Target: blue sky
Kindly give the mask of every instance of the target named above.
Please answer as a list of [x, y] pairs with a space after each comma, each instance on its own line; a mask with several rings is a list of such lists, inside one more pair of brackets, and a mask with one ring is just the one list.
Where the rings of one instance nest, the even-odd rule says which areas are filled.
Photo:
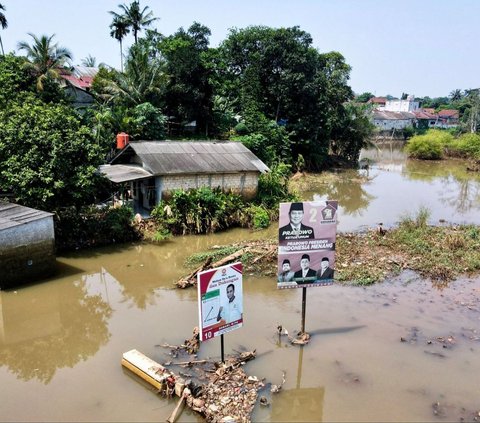
[[[242, 28], [252, 25], [265, 25], [273, 27], [285, 27], [297, 25], [312, 35], [314, 45], [320, 52], [339, 51], [352, 68], [350, 84], [356, 93], [369, 91], [377, 95], [391, 94], [398, 97], [404, 92], [416, 95], [433, 97], [447, 95], [455, 88], [465, 89], [480, 87], [480, 56], [477, 51], [480, 38], [480, 0], [255, 0], [141, 0], [141, 6], [148, 6], [160, 20], [155, 25], [160, 32], [169, 36], [180, 27], [188, 28], [194, 20], [212, 29], [211, 45], [216, 46], [227, 36], [229, 28]], [[74, 56], [74, 63], [79, 64], [89, 53], [98, 60], [119, 68], [119, 47], [117, 42], [109, 36], [110, 10], [118, 11], [118, 4], [131, 2], [118, 0], [0, 0], [5, 7], [9, 28], [0, 32], [6, 52], [15, 51], [18, 41], [30, 41], [27, 33], [55, 35], [59, 44], [70, 49]], [[125, 44], [131, 43], [133, 37], [129, 36]]]

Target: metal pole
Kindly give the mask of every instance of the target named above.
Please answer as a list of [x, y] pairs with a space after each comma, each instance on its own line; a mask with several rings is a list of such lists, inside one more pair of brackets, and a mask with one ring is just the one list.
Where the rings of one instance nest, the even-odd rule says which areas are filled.
[[297, 373], [296, 387], [298, 390], [301, 386], [302, 368], [303, 358], [304, 346], [302, 345], [300, 345], [299, 355]]
[[306, 296], [307, 288], [305, 287], [303, 287], [302, 298], [302, 313], [301, 332], [304, 333], [305, 333], [305, 324], [306, 306]]
[[225, 335], [221, 334], [221, 360], [223, 364], [225, 362], [224, 357], [224, 336]]

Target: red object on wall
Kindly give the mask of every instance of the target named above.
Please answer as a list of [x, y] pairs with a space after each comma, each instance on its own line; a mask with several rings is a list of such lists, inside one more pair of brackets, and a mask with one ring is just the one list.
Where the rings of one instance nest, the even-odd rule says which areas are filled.
[[117, 134], [116, 139], [117, 145], [117, 149], [123, 149], [129, 142], [129, 135], [126, 133], [122, 132]]

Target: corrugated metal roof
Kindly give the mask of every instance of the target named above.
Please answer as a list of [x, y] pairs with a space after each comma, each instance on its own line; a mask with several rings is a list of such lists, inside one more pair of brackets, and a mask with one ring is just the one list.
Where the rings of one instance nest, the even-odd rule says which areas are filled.
[[415, 118], [415, 114], [411, 112], [399, 112], [380, 110], [375, 110], [374, 109], [373, 114], [374, 119], [381, 120], [400, 120], [413, 119]]
[[16, 204], [0, 201], [0, 230], [1, 230], [24, 224], [53, 215], [52, 213], [47, 212], [26, 207]]
[[[129, 143], [129, 146], [141, 160], [144, 168], [154, 175], [189, 174], [199, 174], [232, 173], [250, 171], [257, 171], [263, 173], [270, 169], [247, 148], [239, 142], [209, 142], [205, 141], [197, 142], [162, 141], [137, 141]], [[111, 162], [112, 166], [122, 162], [122, 153], [128, 149], [123, 149]]]
[[103, 174], [110, 180], [115, 183], [119, 183], [134, 180], [147, 178], [153, 176], [152, 174], [141, 167], [137, 165], [127, 165], [119, 164], [117, 165], [103, 165], [99, 167], [99, 172]]

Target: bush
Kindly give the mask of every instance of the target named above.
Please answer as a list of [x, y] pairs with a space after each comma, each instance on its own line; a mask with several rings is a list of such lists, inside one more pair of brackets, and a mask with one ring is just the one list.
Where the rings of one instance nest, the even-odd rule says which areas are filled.
[[247, 213], [251, 216], [251, 221], [253, 224], [253, 228], [257, 229], [261, 229], [266, 228], [270, 225], [270, 216], [268, 211], [264, 207], [252, 205], [247, 209]]
[[429, 130], [423, 135], [418, 135], [411, 138], [408, 142], [405, 148], [409, 156], [415, 158], [427, 160], [437, 160], [443, 158], [444, 149], [453, 142], [453, 137], [450, 133], [439, 130]]
[[241, 122], [234, 127], [236, 133], [241, 136], [246, 135], [249, 133], [248, 127], [247, 127], [245, 123]]
[[240, 196], [233, 193], [225, 193], [218, 189], [204, 188], [186, 191], [180, 190], [174, 191], [170, 199], [162, 202], [154, 208], [151, 215], [160, 226], [174, 234], [192, 234], [211, 233], [234, 226], [244, 226], [249, 222], [244, 211], [245, 206]]
[[133, 212], [130, 207], [124, 206], [117, 208], [111, 207], [101, 210], [94, 207], [90, 207], [79, 210], [75, 207], [69, 207], [57, 211], [55, 217], [55, 231], [56, 245], [58, 250], [63, 251], [95, 246], [108, 245], [112, 243], [122, 243], [140, 239], [140, 235], [135, 228], [132, 222], [133, 218]]
[[280, 163], [272, 166], [270, 172], [260, 175], [258, 187], [258, 192], [256, 200], [257, 203], [268, 209], [273, 209], [277, 210], [280, 202], [296, 201], [296, 196], [289, 192], [289, 178], [291, 170], [290, 166], [283, 163]]
[[453, 141], [449, 146], [449, 153], [455, 155], [459, 155], [465, 157], [469, 157], [480, 161], [480, 134], [467, 133], [462, 135], [458, 138]]

